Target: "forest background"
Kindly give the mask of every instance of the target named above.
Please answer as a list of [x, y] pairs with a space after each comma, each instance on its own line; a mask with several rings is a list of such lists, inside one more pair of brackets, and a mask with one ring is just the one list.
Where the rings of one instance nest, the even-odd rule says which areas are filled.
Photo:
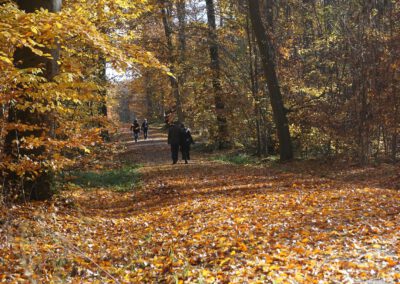
[[[400, 54], [400, 2], [395, 0], [15, 0], [0, 0], [0, 282], [15, 283], [81, 282], [126, 283], [396, 283], [400, 280], [400, 112], [399, 76]], [[166, 137], [167, 123], [181, 121], [191, 129], [196, 141], [189, 164], [172, 164]], [[142, 122], [145, 117], [150, 121], [150, 139], [133, 142], [129, 127], [135, 118]]]

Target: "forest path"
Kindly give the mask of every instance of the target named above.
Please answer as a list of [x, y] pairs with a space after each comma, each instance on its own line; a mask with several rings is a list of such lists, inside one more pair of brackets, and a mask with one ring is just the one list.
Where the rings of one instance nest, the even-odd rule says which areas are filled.
[[146, 141], [143, 137], [143, 133], [141, 132], [139, 139], [137, 143], [134, 142], [132, 132], [126, 127], [121, 129], [120, 134], [118, 138], [121, 143], [126, 147], [126, 151], [120, 156], [121, 160], [127, 162], [141, 164], [147, 166], [165, 164], [169, 161], [170, 157], [169, 149], [169, 145], [167, 143], [167, 131], [160, 126], [158, 126], [149, 128], [148, 138]]
[[[143, 183], [141, 187], [129, 194], [117, 195], [109, 192], [107, 200], [96, 205], [92, 200], [85, 210], [87, 216], [113, 220], [122, 234], [128, 237], [130, 248], [126, 248], [127, 239], [121, 238], [116, 246], [135, 263], [130, 281], [171, 282], [179, 278], [190, 282], [223, 283], [265, 282], [282, 279], [300, 283], [310, 283], [316, 279], [326, 279], [340, 281], [347, 279], [394, 279], [398, 277], [400, 245], [400, 193], [387, 188], [355, 182], [355, 178], [342, 178], [322, 177], [315, 174], [319, 168], [282, 171], [281, 169], [264, 166], [245, 166], [213, 161], [198, 153], [193, 153], [193, 158], [187, 166], [181, 162], [172, 166], [165, 130], [156, 129], [149, 133], [151, 139], [135, 143], [130, 141], [129, 132], [124, 131], [127, 150], [122, 156], [126, 161], [143, 164], [140, 170]], [[132, 257], [132, 248], [137, 255]], [[343, 274], [343, 269], [351, 270]]]
[[[128, 192], [118, 192], [104, 188], [76, 188], [62, 194], [73, 203], [36, 203], [13, 210], [12, 237], [7, 239], [12, 245], [0, 246], [0, 280], [5, 267], [22, 279], [28, 279], [34, 270], [42, 281], [133, 283], [252, 283], [316, 283], [320, 280], [327, 283], [350, 283], [369, 280], [381, 280], [385, 283], [395, 283], [400, 280], [400, 192], [389, 186], [360, 182], [360, 173], [344, 169], [346, 176], [339, 179], [318, 175], [319, 167], [282, 170], [284, 166], [241, 166], [209, 160], [199, 153], [194, 153], [191, 163], [171, 165], [165, 131], [150, 132], [150, 140], [133, 143], [126, 128], [118, 139], [127, 147], [121, 158], [130, 163], [140, 163], [141, 185]], [[366, 168], [362, 174], [372, 176]]]

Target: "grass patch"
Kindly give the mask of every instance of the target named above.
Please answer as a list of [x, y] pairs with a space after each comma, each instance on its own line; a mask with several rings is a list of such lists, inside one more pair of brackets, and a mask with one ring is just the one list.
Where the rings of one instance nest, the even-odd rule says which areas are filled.
[[214, 152], [217, 148], [217, 146], [211, 143], [206, 144], [208, 143], [197, 142], [196, 137], [194, 137], [194, 139], [196, 142], [195, 144], [191, 146], [191, 149], [194, 151], [204, 153], [210, 153]]
[[121, 192], [125, 192], [130, 190], [136, 186], [140, 185], [140, 175], [138, 172], [139, 165], [135, 165], [133, 166], [125, 166], [117, 169], [107, 170], [79, 172], [78, 171], [70, 172], [68, 180], [69, 182], [78, 186], [86, 188], [105, 188], [116, 191]]
[[220, 155], [215, 157], [214, 160], [219, 161], [240, 165], [253, 164], [257, 163], [257, 159], [247, 154], [223, 154], [225, 155]]

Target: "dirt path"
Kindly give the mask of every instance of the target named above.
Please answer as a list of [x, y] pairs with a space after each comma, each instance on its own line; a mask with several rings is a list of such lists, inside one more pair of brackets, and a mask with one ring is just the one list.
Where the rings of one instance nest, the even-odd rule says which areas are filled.
[[12, 246], [0, 246], [1, 252], [9, 258], [0, 257], [0, 271], [12, 271], [15, 278], [35, 280], [33, 275], [42, 281], [117, 283], [251, 283], [352, 283], [356, 281], [380, 280], [390, 284], [400, 280], [400, 193], [392, 188], [380, 186], [367, 186], [350, 181], [318, 176], [312, 171], [284, 171], [269, 167], [240, 166], [210, 161], [195, 153], [190, 164], [171, 165], [166, 136], [161, 130], [151, 133], [150, 139], [136, 144], [129, 141], [129, 132], [125, 131], [120, 138], [127, 147], [127, 152], [122, 155], [125, 160], [141, 164], [142, 186], [130, 192], [120, 193], [108, 190], [95, 190], [77, 189], [66, 194], [73, 202], [71, 207], [64, 203], [35, 204], [15, 209], [13, 223], [18, 229], [8, 241]]
[[142, 135], [136, 144], [133, 140], [131, 132], [127, 129], [123, 129], [119, 138], [122, 144], [126, 145], [126, 151], [121, 157], [123, 160], [144, 165], [145, 166], [154, 166], [161, 165], [169, 163], [170, 157], [169, 151], [169, 147], [167, 143], [167, 135], [166, 131], [159, 128], [154, 129], [150, 129], [148, 139], [144, 140]]

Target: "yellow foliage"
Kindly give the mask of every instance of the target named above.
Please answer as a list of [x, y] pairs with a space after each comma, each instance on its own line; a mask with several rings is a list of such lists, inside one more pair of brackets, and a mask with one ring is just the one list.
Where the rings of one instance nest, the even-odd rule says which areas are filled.
[[[99, 136], [100, 128], [106, 127], [107, 123], [99, 112], [100, 106], [106, 99], [99, 94], [106, 88], [98, 77], [99, 69], [106, 67], [98, 64], [103, 58], [116, 69], [123, 70], [139, 65], [160, 69], [164, 72], [169, 71], [151, 54], [132, 42], [137, 36], [130, 26], [145, 12], [149, 10], [150, 5], [145, 0], [127, 1], [123, 0], [103, 1], [66, 0], [60, 13], [52, 13], [42, 9], [32, 13], [26, 13], [18, 9], [16, 5], [10, 3], [2, 5], [0, 11], [0, 93], [0, 107], [5, 109], [0, 117], [0, 148], [9, 131], [39, 131], [43, 133], [40, 137], [36, 137], [14, 140], [13, 144], [18, 150], [45, 147], [45, 153], [39, 157], [20, 155], [15, 161], [0, 151], [0, 169], [15, 169], [21, 176], [39, 171], [47, 165], [51, 165], [52, 170], [58, 170], [72, 163], [71, 154], [87, 156], [93, 152], [91, 148], [102, 140]], [[60, 71], [51, 82], [45, 81], [43, 65], [33, 68], [19, 69], [14, 66], [13, 57], [16, 50], [25, 47], [31, 49], [34, 54], [52, 59], [48, 51], [57, 47], [61, 47], [61, 55], [57, 62]], [[8, 121], [7, 116], [11, 109], [44, 115], [51, 121], [51, 125], [33, 124], [26, 124]], [[113, 22], [116, 17], [119, 23]]]

